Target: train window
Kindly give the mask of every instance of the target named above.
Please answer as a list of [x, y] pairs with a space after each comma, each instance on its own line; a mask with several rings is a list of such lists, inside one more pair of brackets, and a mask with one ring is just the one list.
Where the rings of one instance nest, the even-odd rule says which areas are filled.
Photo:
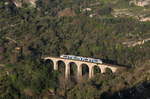
[[85, 58], [84, 61], [89, 61], [89, 59], [87, 58]]
[[93, 58], [93, 62], [96, 63], [99, 61], [95, 59], [94, 60]]
[[84, 62], [84, 58], [82, 57], [80, 57], [82, 62], [83, 60]]
[[68, 58], [68, 56], [67, 55], [63, 55], [64, 58]]
[[89, 61], [89, 62], [93, 62], [91, 58]]

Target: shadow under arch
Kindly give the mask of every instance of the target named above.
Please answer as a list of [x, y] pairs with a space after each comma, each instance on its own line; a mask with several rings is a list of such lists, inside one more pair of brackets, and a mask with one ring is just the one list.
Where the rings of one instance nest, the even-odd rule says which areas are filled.
[[64, 78], [65, 76], [65, 71], [66, 65], [64, 61], [60, 60], [59, 59], [56, 63], [56, 64], [58, 68], [58, 72], [62, 75], [63, 75]]
[[89, 77], [89, 68], [87, 64], [81, 64], [82, 73], [81, 73], [83, 78], [88, 79]]
[[102, 73], [101, 72], [101, 68], [99, 66], [95, 65], [91, 68], [94, 70], [92, 70], [94, 75]]
[[49, 59], [46, 59], [44, 62], [45, 66], [47, 67], [50, 72], [52, 72], [54, 69], [54, 64], [53, 60]]
[[113, 73], [112, 69], [107, 67], [106, 69], [105, 67], [105, 73], [108, 74], [112, 74]]
[[75, 62], [71, 62], [69, 63], [70, 69], [70, 80], [74, 82], [77, 82], [77, 64]]

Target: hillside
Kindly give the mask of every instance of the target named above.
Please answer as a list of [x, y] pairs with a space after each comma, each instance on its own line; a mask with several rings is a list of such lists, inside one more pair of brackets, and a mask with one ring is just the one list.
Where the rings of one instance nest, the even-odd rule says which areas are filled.
[[[150, 21], [150, 14], [149, 16], [150, 10], [150, 1], [148, 0], [122, 0], [124, 1], [118, 0], [112, 0], [114, 1], [108, 0], [99, 0], [79, 1], [67, 1], [67, 0], [62, 3], [65, 3], [71, 5], [73, 4], [74, 5], [76, 6], [72, 6], [72, 7], [77, 10], [78, 6], [82, 14], [83, 13], [87, 15], [90, 17], [100, 17], [105, 16], [109, 14], [115, 17], [131, 17], [137, 19], [141, 21]], [[23, 3], [25, 3], [32, 7], [38, 7], [38, 3], [36, 2], [39, 2], [39, 5], [42, 1], [45, 5], [47, 5], [52, 1], [44, 0], [21, 0], [23, 1], [16, 0], [12, 0], [14, 4], [18, 7], [23, 7]], [[75, 3], [79, 4], [80, 5], [77, 5]], [[55, 2], [59, 2], [59, 0], [58, 1]], [[67, 15], [69, 15], [68, 13]]]
[[[0, 98], [3, 99], [76, 99], [148, 99], [150, 96], [150, 56], [150, 29], [149, 14], [150, 10], [149, 1], [145, 0], [143, 1], [121, 0], [64, 0], [65, 1], [57, 0], [39, 0], [35, 2], [34, 0], [21, 0], [23, 1], [15, 0], [1, 0], [0, 3]], [[84, 76], [82, 81], [78, 82], [75, 77], [75, 73], [72, 73], [71, 80], [67, 81], [64, 80], [64, 64], [60, 62], [58, 65], [61, 67], [59, 71], [54, 71], [51, 63], [46, 62], [41, 59], [44, 56], [53, 56], [58, 57], [62, 54], [68, 54], [102, 59], [105, 63], [123, 65], [130, 68], [125, 70], [121, 70], [114, 74], [108, 70], [105, 74], [98, 73], [91, 79], [87, 79], [88, 70], [83, 69]], [[74, 72], [77, 69], [73, 68]]]

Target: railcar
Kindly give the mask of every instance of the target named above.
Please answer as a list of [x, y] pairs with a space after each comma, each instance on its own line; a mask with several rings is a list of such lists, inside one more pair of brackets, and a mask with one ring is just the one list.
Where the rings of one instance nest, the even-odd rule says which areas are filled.
[[97, 59], [84, 57], [71, 55], [61, 55], [60, 57], [65, 59], [69, 59], [76, 60], [89, 62], [101, 64], [103, 63], [101, 59]]

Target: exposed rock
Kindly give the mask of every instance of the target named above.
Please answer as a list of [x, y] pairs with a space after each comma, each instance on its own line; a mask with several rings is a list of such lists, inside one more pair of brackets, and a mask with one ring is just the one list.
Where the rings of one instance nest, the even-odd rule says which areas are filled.
[[140, 21], [150, 21], [150, 17], [145, 17], [147, 18], [141, 18]]
[[92, 18], [98, 14], [93, 13], [95, 14], [90, 14], [89, 17]]
[[144, 39], [139, 41], [135, 41], [123, 42], [122, 44], [127, 46], [128, 47], [134, 47], [138, 45], [142, 45], [146, 42], [150, 41], [150, 38], [146, 38], [148, 39]]
[[15, 5], [17, 7], [22, 7], [22, 2], [19, 0], [12, 0], [12, 1]]
[[76, 16], [76, 15], [73, 9], [69, 8], [65, 8], [64, 10], [58, 12], [58, 16], [61, 16], [59, 17], [64, 16]]
[[92, 9], [90, 8], [85, 8], [82, 10], [83, 12], [88, 11], [92, 11]]
[[38, 0], [25, 0], [25, 2], [30, 4], [32, 7], [36, 7], [36, 1]]
[[27, 88], [22, 91], [28, 96], [34, 96], [33, 90], [29, 88]]
[[142, 7], [146, 6], [150, 4], [150, 0], [144, 0], [146, 1], [142, 0], [135, 3], [137, 6], [142, 6]]
[[150, 21], [150, 18], [148, 14], [149, 14], [149, 10], [144, 9], [140, 11], [137, 13], [132, 10], [128, 9], [113, 9], [112, 15], [115, 17], [131, 17], [140, 21]]
[[11, 0], [16, 6], [17, 7], [22, 7], [23, 3], [29, 4], [30, 6], [35, 7], [36, 7], [36, 1], [38, 0]]
[[140, 18], [134, 14], [127, 9], [114, 9], [114, 11], [112, 13], [113, 16], [116, 17], [122, 17], [126, 16], [133, 17], [137, 19]]
[[145, 6], [150, 5], [150, 0], [134, 0], [129, 2], [131, 3], [129, 4], [133, 4], [132, 3], [138, 6], [144, 7]]
[[4, 64], [0, 64], [0, 67], [5, 67], [5, 65]]

